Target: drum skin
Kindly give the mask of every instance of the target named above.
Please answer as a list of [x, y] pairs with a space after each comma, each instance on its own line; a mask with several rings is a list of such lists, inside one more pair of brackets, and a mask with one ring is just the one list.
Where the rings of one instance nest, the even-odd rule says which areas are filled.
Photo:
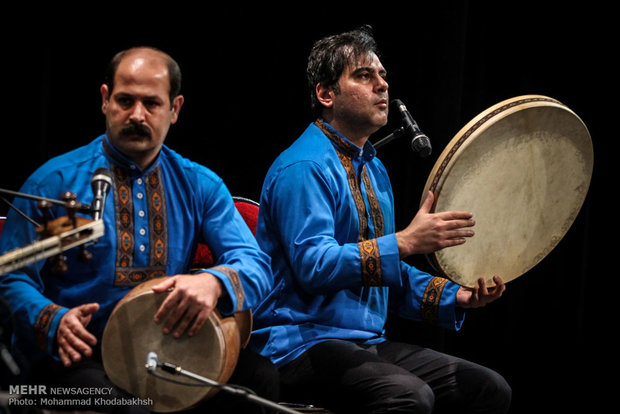
[[[174, 338], [171, 334], [163, 335], [162, 324], [156, 324], [153, 319], [154, 315], [167, 294], [155, 294], [151, 288], [162, 281], [155, 278], [139, 285], [130, 291], [115, 307], [105, 328], [102, 341], [102, 355], [105, 372], [113, 383], [136, 397], [152, 400], [153, 404], [149, 409], [156, 412], [171, 412], [190, 408], [200, 402], [209, 398], [217, 392], [217, 388], [205, 386], [190, 386], [176, 383], [162, 379], [148, 373], [145, 366], [149, 352], [156, 352], [159, 363], [168, 362], [196, 374], [224, 384], [229, 379], [236, 365], [240, 348], [241, 337], [238, 324], [234, 317], [222, 318], [215, 310], [196, 335], [189, 337], [185, 334], [179, 338]], [[157, 374], [177, 381], [196, 384], [194, 380], [157, 370]]]
[[466, 125], [450, 142], [437, 160], [425, 186], [422, 203], [430, 190], [436, 198], [431, 212], [454, 211], [469, 211], [473, 213], [475, 234], [462, 245], [446, 248], [429, 255], [436, 268], [447, 278], [463, 286], [474, 287], [481, 276], [492, 287], [492, 276], [498, 275], [507, 283], [527, 272], [551, 252], [569, 230], [584, 202], [591, 180], [593, 165], [593, 146], [587, 127], [576, 114], [557, 100], [541, 95], [525, 95], [503, 101], [481, 113]]

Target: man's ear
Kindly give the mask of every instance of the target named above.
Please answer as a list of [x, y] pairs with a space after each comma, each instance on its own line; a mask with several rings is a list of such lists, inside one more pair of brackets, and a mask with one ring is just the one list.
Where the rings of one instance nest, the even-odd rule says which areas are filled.
[[101, 108], [103, 113], [106, 114], [107, 110], [107, 107], [109, 103], [109, 93], [108, 86], [107, 84], [103, 84], [100, 89], [102, 100], [102, 104]]
[[175, 124], [178, 119], [179, 114], [182, 106], [184, 102], [184, 98], [183, 95], [177, 95], [173, 100], [171, 110], [173, 113], [171, 119], [171, 124]]
[[332, 108], [333, 104], [334, 92], [333, 88], [325, 86], [321, 83], [316, 85], [315, 91], [317, 99], [325, 108]]

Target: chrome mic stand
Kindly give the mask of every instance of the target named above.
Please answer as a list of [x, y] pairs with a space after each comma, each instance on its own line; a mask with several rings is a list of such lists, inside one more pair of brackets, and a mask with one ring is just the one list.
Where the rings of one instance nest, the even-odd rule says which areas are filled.
[[[244, 388], [226, 385], [183, 369], [179, 366], [167, 362], [159, 363], [155, 354], [151, 352], [148, 356], [145, 366], [148, 372], [163, 380], [170, 380], [164, 376], [160, 376], [154, 371], [159, 367], [165, 372], [172, 374], [179, 375], [195, 380], [204, 385], [214, 387], [231, 394], [235, 395], [262, 406], [279, 412], [291, 414], [301, 414], [301, 413], [285, 406], [282, 406], [269, 400], [260, 397]], [[189, 385], [197, 385], [195, 384], [186, 384]]]

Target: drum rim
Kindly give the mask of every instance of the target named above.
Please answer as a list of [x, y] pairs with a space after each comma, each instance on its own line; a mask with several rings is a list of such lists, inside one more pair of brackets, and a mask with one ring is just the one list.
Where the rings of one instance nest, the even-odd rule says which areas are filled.
[[[452, 138], [438, 157], [436, 162], [426, 182], [420, 205], [423, 203], [429, 191], [441, 191], [441, 183], [447, 172], [449, 171], [455, 157], [469, 143], [472, 136], [477, 136], [476, 132], [480, 132], [493, 124], [488, 121], [495, 121], [505, 117], [516, 111], [521, 110], [523, 105], [534, 106], [541, 106], [551, 104], [571, 112], [583, 125], [583, 121], [571, 110], [559, 101], [548, 96], [532, 94], [533, 95], [523, 95], [504, 100], [488, 108], [477, 115], [470, 121]], [[434, 203], [431, 211], [434, 211], [436, 202]], [[583, 127], [587, 130], [584, 123]]]

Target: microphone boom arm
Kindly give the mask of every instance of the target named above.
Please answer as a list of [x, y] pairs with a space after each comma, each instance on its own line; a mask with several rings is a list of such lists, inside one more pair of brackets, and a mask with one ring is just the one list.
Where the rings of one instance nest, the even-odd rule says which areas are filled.
[[432, 151], [432, 147], [429, 139], [425, 134], [421, 132], [417, 124], [410, 114], [405, 105], [400, 100], [396, 99], [391, 102], [397, 109], [401, 116], [401, 126], [392, 133], [372, 145], [377, 149], [397, 138], [401, 137], [405, 135], [411, 137], [411, 148], [422, 157], [426, 157], [430, 155]]
[[401, 126], [391, 133], [377, 142], [373, 144], [374, 148], [377, 149], [387, 144], [393, 140], [397, 138], [399, 138], [404, 135], [404, 127]]

